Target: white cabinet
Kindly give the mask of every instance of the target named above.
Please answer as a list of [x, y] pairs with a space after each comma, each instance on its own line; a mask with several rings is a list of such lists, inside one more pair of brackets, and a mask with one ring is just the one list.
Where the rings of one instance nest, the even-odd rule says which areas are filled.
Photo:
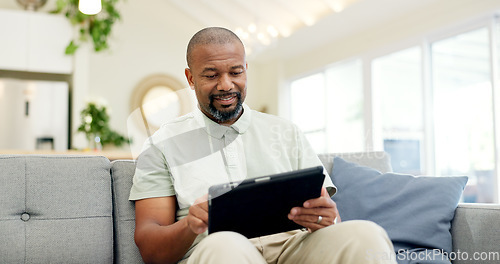
[[28, 61], [27, 55], [28, 45], [28, 35], [27, 31], [28, 25], [28, 18], [27, 13], [21, 12], [13, 12], [4, 10], [0, 10], [0, 69], [17, 70], [26, 70]]
[[72, 72], [72, 56], [64, 54], [65, 49], [72, 37], [72, 28], [68, 20], [64, 17], [60, 15], [13, 10], [0, 10], [0, 69], [9, 70], [69, 74]]
[[72, 56], [65, 54], [65, 49], [71, 40], [72, 36], [72, 29], [70, 23], [65, 17], [57, 15], [52, 15], [41, 13], [33, 13], [29, 15], [28, 32], [28, 70], [38, 72], [72, 73]]

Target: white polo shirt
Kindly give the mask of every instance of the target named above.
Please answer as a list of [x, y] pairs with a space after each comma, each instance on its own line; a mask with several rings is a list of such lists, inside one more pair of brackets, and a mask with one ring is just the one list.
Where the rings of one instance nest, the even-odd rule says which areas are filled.
[[[129, 199], [134, 200], [157, 197], [176, 196], [179, 206], [178, 219], [184, 217], [187, 213], [187, 208], [193, 204], [196, 199], [208, 193], [209, 186], [216, 184], [279, 173], [321, 165], [323, 165], [310, 146], [304, 136], [295, 125], [284, 119], [252, 110], [244, 104], [244, 112], [236, 122], [230, 126], [219, 125], [203, 114], [199, 109], [165, 124], [152, 136], [145, 143], [142, 154], [138, 157], [137, 166]], [[325, 180], [324, 185], [332, 196], [336, 190], [325, 170]]]

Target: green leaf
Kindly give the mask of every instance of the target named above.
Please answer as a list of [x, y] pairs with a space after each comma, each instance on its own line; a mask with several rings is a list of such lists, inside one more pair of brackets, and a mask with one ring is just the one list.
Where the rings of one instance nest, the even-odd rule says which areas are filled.
[[65, 50], [65, 54], [68, 55], [73, 55], [79, 47], [80, 46], [76, 45], [74, 41], [71, 41], [68, 45]]
[[50, 11], [50, 13], [57, 14], [57, 13], [61, 13], [65, 8], [68, 4], [65, 0], [57, 0], [56, 3], [56, 7], [55, 9]]

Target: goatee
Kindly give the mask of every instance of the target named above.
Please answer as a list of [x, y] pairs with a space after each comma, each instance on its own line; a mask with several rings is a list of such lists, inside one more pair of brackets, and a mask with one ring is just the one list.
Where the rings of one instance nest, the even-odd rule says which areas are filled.
[[237, 98], [237, 102], [235, 107], [233, 110], [223, 111], [220, 110], [215, 107], [213, 103], [215, 95], [211, 95], [210, 98], [209, 109], [208, 109], [210, 113], [218, 122], [223, 123], [236, 118], [241, 112], [243, 108], [242, 106], [241, 97], [241, 93], [239, 92], [232, 92], [234, 93], [223, 94], [226, 95], [235, 95]]

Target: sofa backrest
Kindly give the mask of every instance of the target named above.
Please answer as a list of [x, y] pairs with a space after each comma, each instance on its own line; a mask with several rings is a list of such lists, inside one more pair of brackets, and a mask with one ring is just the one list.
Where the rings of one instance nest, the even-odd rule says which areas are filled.
[[370, 167], [384, 173], [388, 172], [392, 172], [392, 168], [389, 154], [383, 151], [374, 151], [372, 152], [363, 152], [341, 153], [334, 153], [320, 154], [318, 155], [328, 173], [331, 173], [333, 166], [333, 161], [334, 157], [339, 157], [349, 162], [353, 162], [358, 164], [364, 166]]
[[118, 161], [113, 161], [112, 164], [111, 172], [113, 183], [113, 204], [114, 208], [115, 246], [115, 263], [120, 264], [126, 264], [143, 263], [143, 262], [138, 249], [134, 241], [135, 219], [135, 211], [134, 202], [129, 201], [128, 199], [133, 180], [133, 176], [135, 171], [135, 162], [130, 160], [120, 160]]
[[113, 232], [112, 199], [110, 168], [110, 162], [106, 157], [83, 156], [76, 156], [0, 155], [0, 263], [82, 263], [113, 263]]

